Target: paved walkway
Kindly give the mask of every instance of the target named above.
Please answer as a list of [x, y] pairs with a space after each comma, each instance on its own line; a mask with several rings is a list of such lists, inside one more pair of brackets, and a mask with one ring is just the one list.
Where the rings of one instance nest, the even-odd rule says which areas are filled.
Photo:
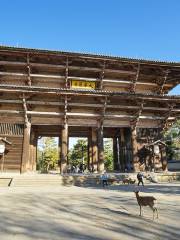
[[150, 184], [141, 189], [144, 195], [148, 194], [157, 197], [160, 217], [158, 220], [152, 221], [152, 212], [149, 208], [145, 208], [144, 213], [144, 217], [138, 217], [139, 209], [133, 191], [135, 186], [112, 186], [107, 189], [97, 188], [64, 187], [30, 188], [0, 188], [0, 240], [30, 240], [34, 239], [51, 240], [68, 240], [72, 239], [81, 240], [127, 240], [135, 239], [152, 240], [180, 240], [180, 184], [158, 184], [156, 185]]

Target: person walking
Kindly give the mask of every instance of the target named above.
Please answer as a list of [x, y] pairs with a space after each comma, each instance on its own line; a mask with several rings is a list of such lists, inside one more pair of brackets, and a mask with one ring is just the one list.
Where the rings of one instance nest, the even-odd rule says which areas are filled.
[[102, 182], [103, 187], [108, 186], [108, 173], [107, 175], [106, 170], [101, 176], [100, 178]]
[[144, 186], [143, 177], [144, 177], [142, 172], [139, 172], [137, 175], [138, 182], [138, 186], [139, 186], [141, 182], [142, 186]]

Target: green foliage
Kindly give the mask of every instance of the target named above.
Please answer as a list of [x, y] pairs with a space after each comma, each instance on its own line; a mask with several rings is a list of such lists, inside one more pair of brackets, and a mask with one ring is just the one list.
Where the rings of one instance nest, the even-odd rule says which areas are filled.
[[180, 160], [180, 120], [177, 120], [173, 125], [168, 131], [164, 133], [164, 137], [167, 145], [167, 155], [169, 160], [172, 159]]
[[39, 170], [42, 172], [48, 172], [49, 170], [53, 170], [57, 169], [59, 156], [56, 139], [52, 137], [43, 137], [41, 141], [41, 148], [38, 148], [37, 157], [38, 160], [37, 165], [38, 170]]
[[[72, 165], [77, 166], [81, 164], [79, 163], [85, 162], [84, 163], [87, 167], [88, 161], [88, 157], [87, 140], [85, 139], [79, 139], [75, 145], [74, 145], [72, 150], [69, 153], [69, 163]], [[112, 139], [105, 139], [104, 142], [104, 151], [105, 165], [105, 169], [110, 171], [113, 170], [113, 158], [112, 143]], [[84, 158], [84, 161], [83, 160]]]
[[77, 166], [81, 163], [82, 163], [83, 161], [86, 166], [88, 161], [87, 148], [87, 140], [85, 139], [78, 139], [77, 143], [73, 146], [73, 148], [69, 153], [69, 163], [72, 165]]
[[113, 156], [112, 143], [112, 139], [105, 139], [104, 142], [104, 151], [105, 165], [105, 169], [111, 171], [113, 170]]

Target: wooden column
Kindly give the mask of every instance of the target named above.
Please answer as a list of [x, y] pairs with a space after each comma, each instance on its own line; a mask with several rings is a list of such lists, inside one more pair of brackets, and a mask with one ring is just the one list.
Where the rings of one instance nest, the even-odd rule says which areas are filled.
[[31, 128], [31, 124], [28, 118], [27, 113], [27, 109], [26, 100], [24, 94], [23, 95], [22, 101], [24, 113], [24, 125], [23, 142], [22, 156], [21, 169], [21, 173], [26, 172], [28, 170], [30, 170], [30, 142]]
[[[67, 112], [68, 104], [67, 100], [67, 96], [65, 96], [64, 103], [64, 122], [62, 127], [61, 136], [61, 155], [60, 166], [60, 170], [61, 174], [63, 174], [67, 172], [68, 158], [68, 127]], [[67, 59], [67, 63], [68, 65], [68, 61]]]
[[114, 137], [113, 140], [113, 156], [114, 170], [118, 170], [117, 171], [119, 170], [119, 166], [118, 151], [118, 146], [117, 137]]
[[65, 173], [67, 172], [67, 168], [68, 154], [68, 125], [66, 122], [62, 128], [61, 135], [61, 155], [60, 168], [61, 174]]
[[161, 146], [160, 152], [161, 150], [161, 155], [162, 169], [163, 171], [167, 171], [168, 169], [167, 168], [168, 166], [166, 152], [166, 146], [162, 147]]
[[139, 171], [138, 157], [137, 154], [138, 150], [138, 146], [136, 136], [136, 128], [132, 128], [131, 130], [131, 134], [132, 150], [132, 154], [133, 160], [132, 158], [133, 164], [133, 168], [135, 172]]
[[37, 137], [35, 133], [33, 131], [31, 134], [30, 149], [30, 170], [35, 171], [36, 171], [36, 167], [37, 153]]
[[100, 172], [100, 173], [104, 171], [104, 150], [103, 135], [103, 126], [101, 123], [98, 129], [98, 172]]
[[130, 128], [126, 128], [125, 131], [125, 148], [126, 146], [125, 151], [125, 163], [128, 171], [131, 171], [132, 169], [132, 152], [131, 137], [131, 130]]
[[98, 160], [98, 153], [97, 138], [97, 133], [96, 129], [92, 128], [92, 161], [93, 167], [92, 165], [93, 169], [92, 168], [93, 172], [97, 172]]
[[119, 148], [120, 152], [119, 150], [120, 160], [120, 167], [121, 165], [120, 169], [123, 173], [125, 169], [125, 141], [124, 130], [122, 127], [120, 130], [120, 135]]
[[21, 169], [21, 173], [22, 173], [26, 172], [29, 168], [30, 154], [30, 136], [31, 128], [31, 124], [29, 121], [24, 127], [23, 143], [22, 158]]
[[92, 142], [91, 129], [90, 130], [88, 138], [88, 169], [91, 173], [93, 169], [93, 161], [92, 146]]

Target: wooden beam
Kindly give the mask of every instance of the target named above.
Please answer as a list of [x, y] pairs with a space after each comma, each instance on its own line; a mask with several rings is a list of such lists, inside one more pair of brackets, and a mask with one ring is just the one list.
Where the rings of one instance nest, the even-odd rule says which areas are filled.
[[144, 101], [143, 101], [140, 103], [139, 110], [135, 113], [134, 118], [135, 119], [131, 120], [131, 127], [132, 129], [136, 129], [137, 125], [139, 121], [140, 120], [144, 105]]
[[[56, 64], [38, 63], [30, 63], [30, 66], [42, 68], [54, 68], [58, 70], [59, 69], [64, 69], [64, 65]], [[93, 67], [75, 66], [69, 65], [69, 69], [72, 70], [77, 70], [88, 71], [97, 72], [101, 71], [101, 68]], [[106, 69], [105, 71], [109, 73], [117, 73], [127, 75], [134, 75], [137, 73], [134, 71], [123, 70], [113, 69]], [[25, 66], [26, 64], [26, 62], [10, 61], [0, 61], [0, 65], [21, 66]], [[67, 57], [68, 59], [68, 56]]]
[[[49, 101], [39, 101], [27, 100], [26, 103], [32, 105], [36, 105], [36, 106], [40, 105], [51, 106], [64, 106], [64, 104], [63, 102]], [[81, 107], [98, 108], [103, 108], [104, 105], [102, 104], [98, 104], [94, 103], [94, 104], [83, 103], [73, 102], [74, 103], [69, 102], [68, 105], [68, 106], [73, 107]], [[139, 106], [123, 105], [117, 105], [107, 104], [106, 108], [120, 109], [129, 110], [138, 110], [139, 108]], [[169, 110], [169, 108], [167, 107], [144, 107], [143, 109], [146, 111], [150, 110], [151, 111], [160, 111], [165, 112]], [[0, 103], [7, 104], [20, 104], [23, 102], [20, 100], [16, 100], [0, 99]], [[173, 107], [172, 112], [180, 112], [180, 109], [178, 108], [174, 108]]]
[[102, 91], [103, 87], [103, 81], [105, 73], [105, 61], [104, 61], [102, 70], [100, 74], [100, 77], [99, 82], [100, 80], [99, 89], [101, 89]]
[[136, 89], [136, 85], [139, 77], [140, 69], [140, 63], [138, 63], [137, 71], [135, 79], [133, 79], [131, 84], [130, 87], [129, 92], [131, 93], [135, 93]]
[[68, 58], [67, 56], [66, 62], [65, 75], [65, 88], [68, 88], [68, 77], [69, 71], [69, 67], [68, 64], [69, 66], [68, 62]]
[[[45, 116], [55, 117], [62, 116], [63, 118], [64, 114], [65, 113], [49, 112], [30, 111], [27, 111], [27, 115], [42, 116], [42, 117]], [[82, 117], [87, 117], [98, 118], [102, 118], [102, 114], [94, 113], [77, 113], [67, 112], [66, 116], [69, 117], [77, 117], [75, 118]], [[130, 119], [134, 119], [134, 115], [122, 114], [105, 114], [104, 118], [107, 119], [119, 118]], [[24, 114], [24, 111], [14, 110], [0, 110], [0, 114], [20, 114]], [[140, 119], [144, 119], [144, 120], [148, 119], [155, 120], [162, 120], [166, 117], [156, 116], [150, 116], [146, 115], [142, 116], [143, 115], [139, 116]], [[174, 117], [169, 117], [168, 120], [172, 120], [176, 118]]]
[[[177, 118], [176, 117], [172, 118], [171, 116], [174, 106], [173, 104], [169, 104], [169, 110], [164, 116], [164, 118], [161, 122], [160, 126], [162, 129], [162, 131], [166, 130], [165, 131], [172, 126], [172, 123], [176, 121]], [[171, 120], [171, 123], [168, 122]]]
[[28, 70], [27, 82], [28, 86], [31, 86], [32, 82], [31, 84], [31, 73], [30, 62], [30, 58], [28, 53], [27, 55], [27, 72]]
[[165, 72], [165, 76], [163, 78], [160, 82], [158, 81], [156, 81], [156, 82], [158, 86], [156, 92], [161, 95], [165, 94], [164, 93], [164, 87], [165, 87], [169, 72], [171, 71], [167, 70]]
[[[10, 72], [2, 72], [1, 70], [0, 75], [2, 76], [17, 77], [22, 78], [20, 77], [29, 78], [27, 77], [36, 78], [42, 78], [47, 79], [45, 78], [52, 79], [56, 79], [61, 80], [65, 79], [65, 83], [67, 84], [68, 80], [74, 79], [78, 80], [87, 81], [95, 81], [97, 82], [102, 81], [102, 85], [105, 82], [110, 83], [125, 84], [130, 85], [128, 84], [132, 84], [132, 81], [119, 79], [120, 80], [114, 79], [107, 79], [103, 78], [102, 80], [96, 78], [82, 77], [72, 76], [68, 76], [66, 75], [65, 77], [60, 75], [46, 74], [35, 74], [29, 73], [29, 74], [24, 73]], [[143, 82], [137, 81], [136, 84], [137, 85], [157, 86], [157, 83], [149, 82]], [[173, 87], [173, 84], [171, 84], [167, 83], [169, 84], [164, 84], [164, 87]], [[68, 74], [67, 71], [67, 67], [66, 70], [66, 74]]]

